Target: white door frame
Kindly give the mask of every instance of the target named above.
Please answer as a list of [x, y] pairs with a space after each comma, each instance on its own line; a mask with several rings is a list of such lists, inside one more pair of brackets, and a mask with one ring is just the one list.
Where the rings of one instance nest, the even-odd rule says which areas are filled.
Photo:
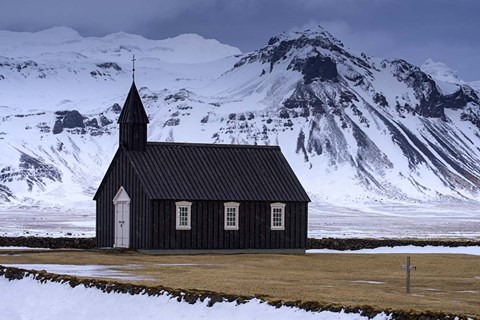
[[113, 200], [114, 208], [115, 206], [114, 227], [114, 247], [119, 248], [129, 248], [130, 228], [130, 204], [131, 200], [122, 185], [118, 191]]

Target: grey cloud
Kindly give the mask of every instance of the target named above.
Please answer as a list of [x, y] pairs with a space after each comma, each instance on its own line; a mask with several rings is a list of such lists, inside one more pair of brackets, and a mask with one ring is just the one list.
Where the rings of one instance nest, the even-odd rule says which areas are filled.
[[58, 25], [70, 26], [85, 36], [101, 36], [109, 33], [121, 31], [140, 34], [149, 38], [160, 39], [188, 32], [194, 32], [238, 47], [243, 51], [251, 51], [264, 45], [270, 37], [280, 32], [312, 22], [320, 22], [348, 46], [375, 56], [402, 57], [417, 64], [429, 57], [442, 61], [459, 70], [460, 76], [468, 80], [480, 80], [480, 67], [475, 54], [480, 51], [479, 35], [480, 21], [477, 16], [480, 8], [480, 1], [456, 0], [288, 0], [141, 0], [134, 1], [94, 0], [73, 1], [61, 0], [2, 0], [0, 4], [0, 29], [23, 31], [34, 31]]

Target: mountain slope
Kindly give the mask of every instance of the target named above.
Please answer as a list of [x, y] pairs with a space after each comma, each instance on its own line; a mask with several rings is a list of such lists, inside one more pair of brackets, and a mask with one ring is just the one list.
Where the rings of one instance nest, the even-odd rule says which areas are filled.
[[[149, 86], [139, 89], [150, 119], [149, 140], [226, 143], [279, 144], [306, 188], [316, 198], [334, 202], [373, 199], [417, 200], [422, 199], [476, 199], [480, 185], [479, 112], [480, 100], [476, 91], [464, 83], [446, 85], [434, 80], [419, 68], [401, 59], [380, 59], [351, 51], [321, 27], [314, 30], [284, 33], [271, 38], [266, 46], [254, 52], [236, 56], [237, 51], [228, 48], [215, 56], [223, 59], [191, 64], [166, 62], [139, 45], [116, 57], [111, 51], [102, 51], [103, 46], [81, 38], [75, 50], [64, 56], [62, 46], [72, 49], [72, 43], [56, 45], [58, 64], [53, 57], [40, 67], [38, 62], [21, 65], [0, 66], [0, 74], [6, 74], [0, 82], [0, 140], [5, 151], [0, 156], [0, 197], [12, 203], [55, 204], [64, 207], [66, 198], [81, 202], [89, 199], [99, 182], [117, 145], [117, 117], [129, 84], [128, 55], [134, 53], [139, 56], [137, 84]], [[174, 43], [188, 46], [192, 40], [196, 47], [211, 45], [187, 36]], [[8, 61], [18, 61], [19, 57], [7, 55], [9, 50], [0, 53]], [[48, 105], [52, 95], [59, 102]], [[42, 106], [34, 109], [32, 101]]]
[[[244, 106], [260, 106], [263, 125], [257, 122], [243, 133], [226, 126], [224, 133], [236, 132], [236, 141], [252, 143], [260, 136], [257, 132], [273, 133], [292, 160], [293, 150], [304, 158], [304, 163], [296, 162], [296, 169], [309, 189], [321, 194], [340, 197], [359, 197], [365, 189], [396, 199], [443, 195], [467, 197], [476, 192], [479, 184], [478, 149], [473, 141], [477, 141], [479, 100], [476, 93], [467, 86], [458, 86], [452, 94], [442, 94], [434, 81], [418, 68], [402, 60], [382, 60], [352, 53], [323, 29], [311, 31], [289, 33], [270, 38], [269, 45], [256, 52], [246, 55], [226, 74], [212, 85], [216, 88], [222, 84], [217, 94], [240, 100]], [[259, 138], [269, 139], [272, 133]]]

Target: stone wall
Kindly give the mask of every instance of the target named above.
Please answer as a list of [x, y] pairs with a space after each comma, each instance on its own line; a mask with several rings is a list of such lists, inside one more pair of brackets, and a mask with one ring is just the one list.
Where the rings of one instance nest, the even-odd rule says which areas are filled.
[[340, 251], [350, 250], [371, 249], [379, 247], [386, 247], [407, 246], [411, 245], [418, 246], [442, 246], [449, 247], [472, 246], [480, 246], [480, 240], [458, 240], [454, 239], [450, 240], [444, 239], [429, 239], [425, 240], [419, 239], [375, 239], [361, 238], [357, 239], [347, 238], [343, 239], [337, 238], [325, 238], [319, 239], [309, 238], [307, 242], [307, 249], [321, 249], [342, 250]]
[[[410, 245], [419, 246], [444, 246], [448, 247], [471, 246], [480, 246], [480, 240], [432, 239], [423, 240], [421, 239], [376, 239], [360, 238], [356, 239], [350, 238], [325, 238], [319, 239], [309, 238], [307, 241], [307, 249], [316, 249], [349, 250], [370, 249], [380, 247], [385, 247], [406, 246]], [[82, 249], [93, 249], [96, 247], [95, 238], [63, 238], [41, 237], [0, 237], [0, 247], [4, 246], [59, 249], [59, 248]]]
[[96, 247], [95, 238], [63, 238], [41, 237], [0, 237], [0, 247], [20, 247], [43, 248], [58, 249], [62, 248], [81, 249], [92, 249]]

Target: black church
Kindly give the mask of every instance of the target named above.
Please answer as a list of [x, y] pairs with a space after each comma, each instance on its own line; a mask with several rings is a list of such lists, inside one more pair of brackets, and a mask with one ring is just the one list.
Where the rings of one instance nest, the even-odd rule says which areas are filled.
[[120, 128], [119, 147], [94, 197], [96, 204], [96, 238], [98, 247], [113, 247], [143, 249], [161, 252], [282, 252], [300, 253], [305, 251], [307, 238], [308, 196], [278, 146], [268, 146], [147, 142], [147, 126], [149, 120], [136, 87], [133, 82], [118, 121]]

